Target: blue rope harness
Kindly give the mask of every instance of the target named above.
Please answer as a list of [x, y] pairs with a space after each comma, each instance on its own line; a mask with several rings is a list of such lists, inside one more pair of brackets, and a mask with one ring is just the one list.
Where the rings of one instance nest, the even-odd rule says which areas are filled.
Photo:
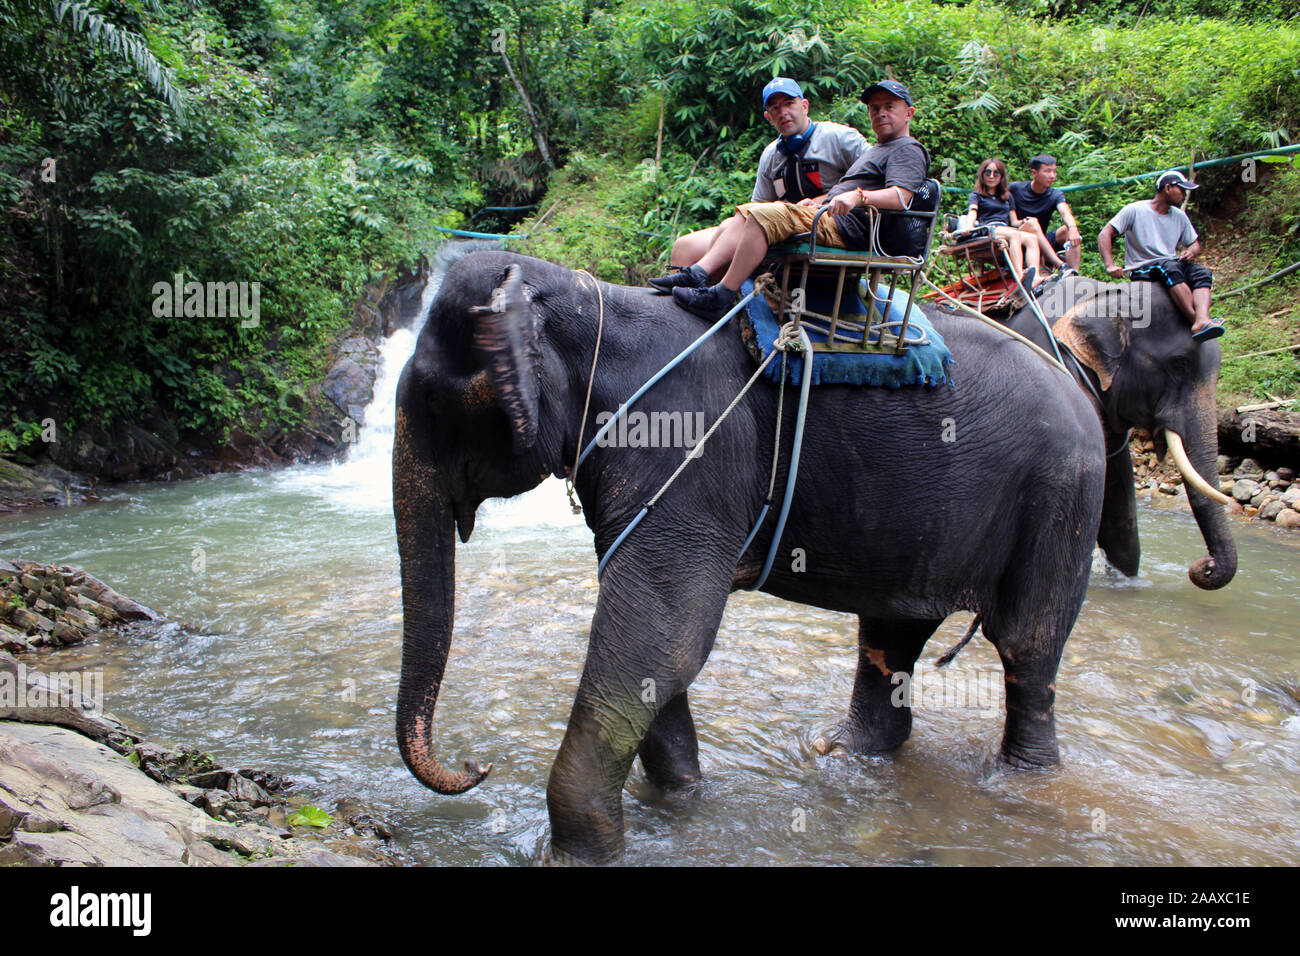
[[[805, 373], [802, 378], [790, 469], [783, 501], [773, 538], [760, 576], [749, 590], [757, 590], [764, 584], [774, 563], [778, 547], [788, 516], [797, 479], [803, 432], [812, 377], [809, 368], [813, 354], [811, 342], [806, 331], [799, 327], [800, 342], [804, 353]], [[623, 414], [656, 383], [720, 329], [758, 293], [757, 288], [741, 300], [710, 328], [654, 375], [629, 398], [602, 427], [579, 456], [578, 465], [584, 461]], [[654, 499], [643, 507], [615, 540], [599, 562], [597, 574], [599, 580], [613, 555], [649, 512], [668, 485], [664, 485]], [[748, 550], [770, 510], [771, 502], [769, 493], [769, 499], [764, 505], [736, 560]], [[780, 441], [780, 420], [778, 416], [776, 442]]]

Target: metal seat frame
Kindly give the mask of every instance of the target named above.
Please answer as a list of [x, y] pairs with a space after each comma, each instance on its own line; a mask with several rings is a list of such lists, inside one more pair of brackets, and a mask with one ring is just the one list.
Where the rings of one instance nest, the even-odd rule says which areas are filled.
[[[805, 315], [828, 323], [827, 341], [813, 343], [814, 351], [863, 352], [902, 354], [907, 348], [906, 335], [911, 311], [924, 268], [928, 262], [938, 217], [939, 183], [933, 179], [928, 181], [936, 197], [934, 211], [886, 210], [889, 214], [930, 220], [921, 257], [887, 255], [880, 249], [879, 238], [881, 211], [871, 206], [865, 207], [870, 223], [871, 246], [868, 250], [856, 251], [830, 246], [817, 247], [819, 220], [829, 210], [824, 205], [814, 217], [807, 249], [789, 247], [804, 237], [798, 236], [770, 248], [765, 262], [780, 269], [780, 294], [778, 316], [787, 316], [798, 322]], [[808, 275], [813, 272], [837, 276], [832, 314], [826, 315], [808, 310], [804, 305]], [[870, 293], [864, 297], [859, 289], [855, 290], [866, 309], [864, 321], [859, 322], [841, 316], [841, 300], [846, 280], [851, 276], [856, 287], [865, 273]], [[885, 273], [888, 277], [887, 301], [892, 302], [896, 290], [903, 281], [909, 292], [902, 322], [890, 322], [878, 308], [874, 289], [885, 287]], [[792, 268], [797, 262], [801, 268], [794, 296], [790, 284]]]

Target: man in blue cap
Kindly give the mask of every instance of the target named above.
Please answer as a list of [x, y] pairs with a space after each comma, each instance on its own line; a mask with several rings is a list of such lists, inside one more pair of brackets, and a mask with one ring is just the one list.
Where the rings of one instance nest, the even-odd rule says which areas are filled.
[[[896, 80], [882, 80], [862, 92], [878, 142], [864, 152], [827, 195], [824, 205], [830, 210], [819, 222], [819, 244], [852, 249], [871, 248], [871, 220], [864, 207], [870, 206], [880, 210], [901, 210], [909, 208], [913, 195], [923, 187], [928, 174], [929, 154], [910, 134], [910, 121], [914, 113], [909, 91]], [[737, 215], [722, 225], [707, 252], [695, 263], [697, 274], [710, 275], [725, 270], [719, 284], [696, 288], [683, 283], [672, 290], [675, 300], [687, 310], [706, 319], [717, 320], [736, 303], [741, 285], [762, 261], [770, 244], [811, 229], [817, 206], [776, 202], [750, 202], [737, 207]]]
[[[1182, 207], [1190, 190], [1199, 188], [1175, 170], [1169, 170], [1157, 177], [1155, 197], [1127, 204], [1107, 224], [1098, 235], [1098, 248], [1107, 273], [1121, 279], [1127, 271], [1131, 279], [1161, 282], [1167, 289], [1171, 298], [1188, 319], [1194, 339], [1202, 341], [1220, 336], [1224, 330], [1222, 321], [1209, 318], [1212, 276], [1208, 269], [1193, 261], [1201, 249], [1197, 233]], [[1125, 264], [1122, 269], [1113, 262], [1113, 239], [1121, 234], [1125, 241]]]
[[[751, 202], [784, 202], [807, 205], [818, 204], [867, 148], [867, 141], [856, 129], [836, 123], [809, 120], [809, 103], [796, 80], [779, 76], [769, 82], [761, 92], [765, 118], [781, 134], [763, 150]], [[656, 290], [667, 294], [675, 287], [705, 287], [710, 277], [692, 265], [704, 256], [725, 224], [683, 235], [674, 244], [669, 263], [680, 271], [649, 281]]]

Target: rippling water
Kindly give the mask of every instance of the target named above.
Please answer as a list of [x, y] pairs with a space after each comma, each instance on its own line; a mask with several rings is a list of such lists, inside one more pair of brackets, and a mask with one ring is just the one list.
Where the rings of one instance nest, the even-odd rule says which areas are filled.
[[[706, 781], [694, 797], [657, 795], [635, 767], [624, 794], [629, 863], [1294, 864], [1300, 856], [1300, 664], [1296, 621], [1300, 539], [1264, 525], [1233, 523], [1240, 552], [1239, 575], [1223, 592], [1199, 592], [1186, 579], [1186, 566], [1204, 552], [1190, 512], [1142, 505], [1143, 577], [1133, 583], [1098, 569], [1058, 674], [1058, 727], [1063, 765], [1048, 772], [1010, 772], [996, 758], [1002, 730], [1001, 669], [992, 645], [975, 640], [940, 677], [927, 668], [916, 682], [914, 735], [897, 754], [885, 757], [818, 756], [811, 743], [846, 712], [856, 659], [854, 618], [747, 593], [732, 596], [714, 651], [691, 691]], [[393, 734], [401, 629], [397, 551], [388, 495], [392, 377], [381, 383], [352, 463], [127, 487], [93, 506], [0, 518], [0, 555], [77, 565], [185, 625], [151, 638], [109, 638], [50, 658], [104, 669], [105, 706], [150, 737], [205, 749], [226, 764], [279, 771], [331, 798], [357, 796], [395, 826], [402, 846], [419, 863], [526, 864], [537, 860], [548, 836], [545, 783], [576, 689], [597, 592], [591, 537], [553, 480], [524, 498], [485, 505], [472, 542], [459, 547], [456, 632], [435, 726], [437, 752], [450, 767], [472, 756], [497, 765], [485, 784], [460, 797], [439, 797], [420, 786], [401, 764]], [[962, 636], [970, 615], [951, 618], [927, 648], [927, 663]], [[397, 340], [393, 366], [411, 342]]]

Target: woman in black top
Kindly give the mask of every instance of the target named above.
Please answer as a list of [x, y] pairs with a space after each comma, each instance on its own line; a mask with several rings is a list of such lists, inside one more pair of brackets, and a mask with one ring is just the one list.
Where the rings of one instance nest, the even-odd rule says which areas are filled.
[[999, 160], [990, 157], [982, 163], [977, 174], [976, 189], [970, 193], [968, 215], [974, 224], [992, 226], [996, 237], [1006, 241], [1008, 258], [1014, 271], [1022, 276], [1021, 282], [1027, 290], [1036, 287], [1040, 250], [1035, 237], [1019, 231], [1019, 222], [1008, 187], [1005, 165]]

